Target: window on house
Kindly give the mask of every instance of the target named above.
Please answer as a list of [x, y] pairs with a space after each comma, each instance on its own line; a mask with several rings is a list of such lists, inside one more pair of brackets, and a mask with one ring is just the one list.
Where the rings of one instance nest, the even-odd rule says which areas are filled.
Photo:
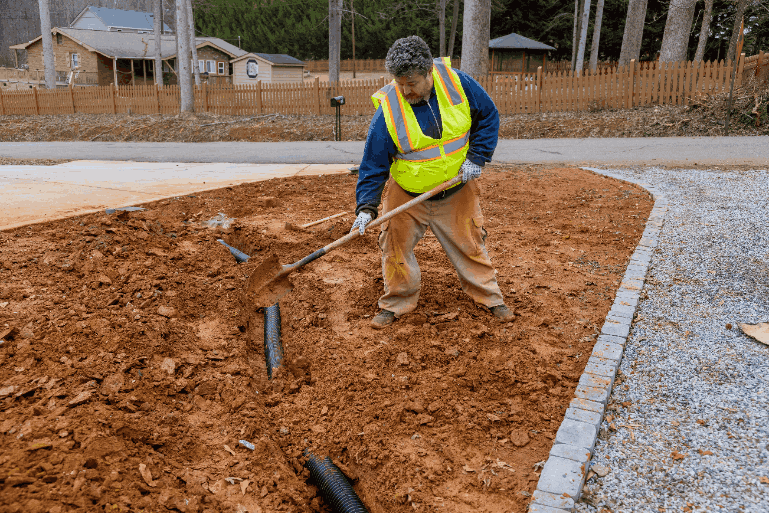
[[210, 74], [215, 74], [216, 72], [216, 65], [215, 61], [209, 60], [207, 61], [206, 62], [206, 72]]
[[199, 60], [198, 63], [198, 72], [201, 73], [205, 73], [205, 71], [204, 60]]
[[80, 66], [79, 59], [79, 54], [74, 53], [76, 54], [72, 54], [71, 61], [71, 68], [74, 69]]
[[56, 37], [57, 44], [61, 45], [63, 41], [62, 35], [59, 32], [58, 34], [57, 32]]
[[225, 62], [219, 62], [218, 65], [218, 74], [221, 75], [225, 75]]

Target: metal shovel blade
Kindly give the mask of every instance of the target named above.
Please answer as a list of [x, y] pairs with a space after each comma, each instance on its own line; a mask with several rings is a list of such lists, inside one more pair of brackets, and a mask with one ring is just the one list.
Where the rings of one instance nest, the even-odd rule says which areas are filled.
[[293, 286], [289, 279], [291, 269], [287, 269], [282, 266], [275, 254], [272, 254], [257, 266], [251, 273], [246, 285], [246, 299], [256, 308], [265, 308], [275, 304], [284, 296], [293, 290]]

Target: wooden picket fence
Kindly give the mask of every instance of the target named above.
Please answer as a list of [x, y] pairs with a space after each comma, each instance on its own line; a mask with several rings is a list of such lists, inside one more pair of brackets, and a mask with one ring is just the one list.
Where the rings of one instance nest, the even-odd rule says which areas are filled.
[[[579, 76], [572, 72], [543, 73], [541, 67], [537, 73], [482, 77], [478, 80], [495, 102], [501, 114], [596, 110], [662, 104], [687, 105], [697, 96], [717, 94], [728, 90], [733, 70], [733, 62], [641, 63], [615, 69], [607, 68]], [[243, 116], [264, 114], [329, 115], [336, 110], [330, 106], [329, 98], [340, 95], [345, 97], [342, 113], [348, 115], [368, 115], [374, 111], [370, 96], [385, 84], [385, 79], [344, 81], [339, 83], [320, 82], [317, 78], [312, 82], [280, 84], [257, 84], [253, 86], [205, 85], [194, 89], [194, 107], [196, 112]], [[173, 115], [179, 113], [180, 93], [178, 86], [151, 86], [62, 87], [54, 90], [37, 89], [0, 92], [0, 115], [48, 115], [77, 113], [152, 114]], [[749, 74], [759, 75], [769, 69], [769, 58], [761, 57], [750, 60]], [[740, 86], [747, 61], [742, 54], [738, 67], [735, 84]]]

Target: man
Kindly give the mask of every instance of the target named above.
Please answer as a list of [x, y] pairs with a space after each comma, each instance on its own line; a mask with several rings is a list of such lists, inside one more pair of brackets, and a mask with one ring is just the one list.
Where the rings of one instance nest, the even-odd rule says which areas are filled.
[[416, 35], [396, 40], [388, 52], [384, 65], [395, 81], [371, 96], [377, 109], [369, 129], [356, 190], [357, 216], [351, 231], [358, 229], [363, 236], [367, 224], [377, 217], [380, 200], [386, 181], [392, 176], [383, 201], [384, 212], [389, 211], [461, 173], [463, 181], [382, 224], [379, 244], [381, 249], [385, 293], [379, 300], [380, 311], [371, 322], [372, 328], [381, 329], [417, 307], [420, 288], [420, 272], [413, 250], [429, 226], [457, 271], [463, 290], [478, 303], [489, 308], [496, 317], [505, 322], [511, 321], [516, 317], [505, 304], [485, 244], [486, 238], [475, 179], [480, 176], [482, 167], [491, 160], [498, 138], [499, 116], [493, 101], [476, 81], [464, 73], [451, 68], [448, 58], [434, 60], [426, 43]]

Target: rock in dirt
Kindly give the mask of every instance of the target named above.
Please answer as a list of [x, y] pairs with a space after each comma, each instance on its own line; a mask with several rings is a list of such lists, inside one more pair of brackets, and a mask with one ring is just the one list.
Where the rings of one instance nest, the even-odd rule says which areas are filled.
[[124, 376], [122, 372], [118, 372], [108, 376], [104, 379], [102, 383], [101, 388], [102, 393], [107, 395], [119, 392], [125, 384], [125, 380]]
[[406, 352], [402, 352], [397, 355], [396, 360], [396, 365], [401, 366], [408, 366], [409, 364], [409, 358], [407, 353]]
[[139, 464], [139, 471], [146, 484], [151, 487], [157, 487], [157, 482], [152, 479], [152, 476], [150, 471], [145, 464]]
[[421, 401], [415, 400], [416, 401], [409, 402], [405, 404], [404, 409], [418, 414], [423, 413], [425, 409]]
[[753, 325], [743, 323], [738, 325], [745, 334], [764, 344], [769, 345], [769, 323], [761, 323]]
[[510, 434], [509, 438], [511, 442], [517, 447], [523, 447], [527, 445], [530, 441], [530, 439], [526, 431], [521, 429], [522, 430], [513, 430]]
[[14, 386], [8, 386], [0, 388], [0, 398], [3, 398], [8, 396], [12, 394], [16, 391], [16, 387]]
[[68, 406], [76, 406], [84, 403], [88, 401], [91, 397], [93, 393], [92, 391], [85, 391], [80, 393], [75, 397], [69, 401]]
[[160, 369], [165, 372], [170, 376], [173, 376], [175, 372], [176, 364], [173, 359], [166, 357], [168, 358], [164, 358], [160, 366]]
[[14, 326], [10, 326], [10, 327], [0, 331], [0, 340], [10, 341], [17, 337], [19, 333], [18, 329]]
[[591, 470], [596, 473], [599, 477], [604, 477], [609, 474], [610, 470], [608, 466], [596, 463], [591, 466]]
[[171, 307], [164, 306], [160, 306], [158, 309], [158, 314], [167, 318], [170, 318], [176, 315], [176, 309], [175, 309]]

